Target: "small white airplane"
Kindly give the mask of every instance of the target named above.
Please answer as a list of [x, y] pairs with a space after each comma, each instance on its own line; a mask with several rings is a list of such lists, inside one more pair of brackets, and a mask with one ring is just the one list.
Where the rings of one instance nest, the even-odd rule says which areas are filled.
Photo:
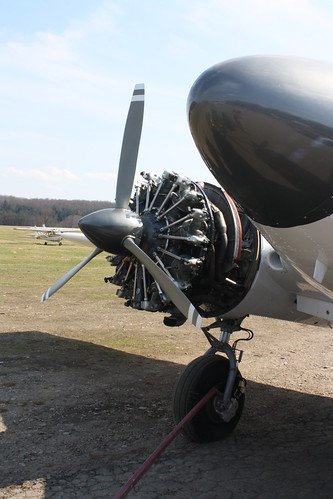
[[79, 228], [46, 227], [45, 224], [43, 226], [25, 227], [15, 227], [14, 230], [20, 230], [25, 231], [34, 232], [33, 236], [36, 240], [43, 241], [46, 246], [50, 242], [55, 242], [62, 246], [62, 240], [65, 239], [73, 242], [77, 242], [89, 246], [93, 246], [90, 242], [82, 232]]
[[[254, 333], [241, 327], [242, 320], [250, 314], [296, 322], [332, 327], [333, 307], [333, 65], [299, 58], [259, 56], [236, 59], [221, 63], [205, 71], [194, 83], [188, 98], [188, 114], [191, 133], [202, 158], [220, 186], [192, 181], [173, 172], [165, 172], [161, 175], [143, 173], [143, 182], [131, 197], [142, 126], [144, 101], [143, 84], [135, 87], [125, 128], [118, 174], [115, 209], [104, 209], [83, 217], [78, 226], [96, 248], [89, 256], [43, 293], [42, 301], [48, 299], [93, 258], [103, 251], [115, 255], [107, 258], [116, 269], [109, 281], [121, 288], [117, 292], [132, 308], [171, 313], [163, 319], [167, 326], [180, 326], [187, 319], [204, 333], [211, 345], [206, 354], [191, 362], [182, 375], [175, 390], [173, 409], [176, 421], [180, 421], [211, 388], [219, 390], [183, 430], [188, 437], [199, 442], [224, 438], [235, 428], [241, 416], [245, 398], [245, 381], [238, 370], [241, 354], [237, 347], [240, 339], [250, 340]], [[203, 318], [212, 320], [208, 326], [203, 326]], [[232, 343], [232, 334], [241, 333]], [[219, 330], [219, 339], [211, 333]]]

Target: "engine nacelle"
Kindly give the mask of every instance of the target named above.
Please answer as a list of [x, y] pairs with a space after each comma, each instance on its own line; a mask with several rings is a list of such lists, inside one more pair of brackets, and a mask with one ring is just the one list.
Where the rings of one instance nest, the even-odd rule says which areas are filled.
[[[321, 325], [327, 325], [328, 321], [313, 313], [304, 313], [297, 303], [298, 297], [306, 295], [318, 300], [325, 300], [316, 289], [311, 288], [298, 271], [282, 259], [258, 231], [242, 210], [222, 188], [206, 183], [197, 183], [173, 173], [165, 172], [160, 176], [142, 173], [143, 181], [136, 188], [135, 194], [130, 203], [130, 208], [139, 215], [143, 225], [140, 247], [160, 266], [187, 296], [203, 317], [222, 317], [226, 319], [238, 319], [251, 314], [292, 321]], [[116, 269], [114, 275], [104, 279], [119, 286], [117, 295], [126, 300], [125, 305], [138, 309], [155, 312], [159, 311], [171, 313], [170, 317], [164, 317], [164, 324], [177, 327], [185, 322], [185, 317], [180, 313], [140, 262], [129, 256], [111, 256], [107, 259]]]
[[[143, 231], [140, 246], [170, 277], [189, 298], [204, 317], [217, 317], [234, 308], [241, 302], [250, 288], [258, 268], [260, 251], [260, 237], [258, 231], [223, 189], [210, 184], [197, 183], [173, 173], [165, 172], [160, 176], [142, 172], [143, 181], [136, 188], [134, 197], [130, 200], [130, 208], [141, 216], [143, 224]], [[116, 294], [125, 299], [127, 306], [142, 310], [170, 312], [172, 317], [165, 322], [171, 325], [180, 325], [184, 319], [143, 266], [135, 258], [117, 256], [108, 258], [111, 264], [116, 267], [115, 275], [105, 279], [121, 287]]]

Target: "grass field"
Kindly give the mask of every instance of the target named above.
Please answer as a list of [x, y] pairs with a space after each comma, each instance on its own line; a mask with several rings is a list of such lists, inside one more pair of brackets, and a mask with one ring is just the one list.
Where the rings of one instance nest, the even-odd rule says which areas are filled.
[[124, 301], [116, 296], [116, 286], [104, 283], [104, 277], [112, 275], [114, 270], [105, 259], [106, 253], [100, 254], [87, 265], [53, 296], [44, 303], [40, 303], [43, 292], [69, 270], [91, 253], [92, 248], [66, 241], [60, 246], [55, 243], [44, 244], [11, 227], [0, 226], [0, 319], [2, 315], [2, 331], [39, 331], [69, 338], [81, 340], [123, 351], [151, 356], [182, 355], [183, 351], [191, 348], [191, 338], [206, 348], [206, 340], [190, 325], [182, 328], [182, 346], [179, 346], [179, 332], [163, 328], [161, 314], [133, 310], [124, 306]]
[[[25, 288], [42, 291], [88, 255], [92, 250], [85, 246], [64, 241], [62, 247], [55, 243], [49, 243], [45, 245], [31, 237], [27, 236], [27, 232], [15, 231], [12, 227], [0, 226], [0, 265], [1, 287], [12, 287]], [[111, 272], [111, 268], [105, 260], [105, 253], [97, 257], [78, 274], [68, 285], [88, 288], [96, 285], [97, 279]]]

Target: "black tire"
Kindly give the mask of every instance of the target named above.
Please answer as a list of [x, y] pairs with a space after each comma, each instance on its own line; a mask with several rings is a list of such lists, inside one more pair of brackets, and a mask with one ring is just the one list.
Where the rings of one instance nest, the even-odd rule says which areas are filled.
[[[173, 412], [176, 423], [180, 422], [186, 415], [203, 397], [212, 387], [216, 387], [223, 393], [227, 380], [229, 369], [229, 360], [219, 355], [206, 355], [195, 359], [188, 365], [177, 382], [174, 392], [173, 403]], [[206, 442], [210, 442], [226, 438], [233, 430], [237, 424], [241, 416], [243, 410], [245, 398], [244, 390], [240, 390], [240, 383], [243, 379], [238, 370], [234, 385], [233, 396], [238, 400], [238, 408], [234, 417], [228, 422], [224, 422], [216, 412], [213, 405], [214, 395], [208, 402], [190, 422], [184, 428], [183, 433], [192, 441], [201, 443]]]

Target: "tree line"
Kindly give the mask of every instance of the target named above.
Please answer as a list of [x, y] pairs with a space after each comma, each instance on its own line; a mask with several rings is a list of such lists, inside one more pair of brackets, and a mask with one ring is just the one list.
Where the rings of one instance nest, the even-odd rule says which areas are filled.
[[0, 225], [27, 226], [41, 225], [63, 227], [77, 227], [78, 220], [83, 216], [89, 213], [105, 208], [114, 207], [114, 203], [99, 201], [75, 200], [47, 199], [43, 199], [37, 198], [33, 199], [21, 198], [10, 196], [0, 195]]

